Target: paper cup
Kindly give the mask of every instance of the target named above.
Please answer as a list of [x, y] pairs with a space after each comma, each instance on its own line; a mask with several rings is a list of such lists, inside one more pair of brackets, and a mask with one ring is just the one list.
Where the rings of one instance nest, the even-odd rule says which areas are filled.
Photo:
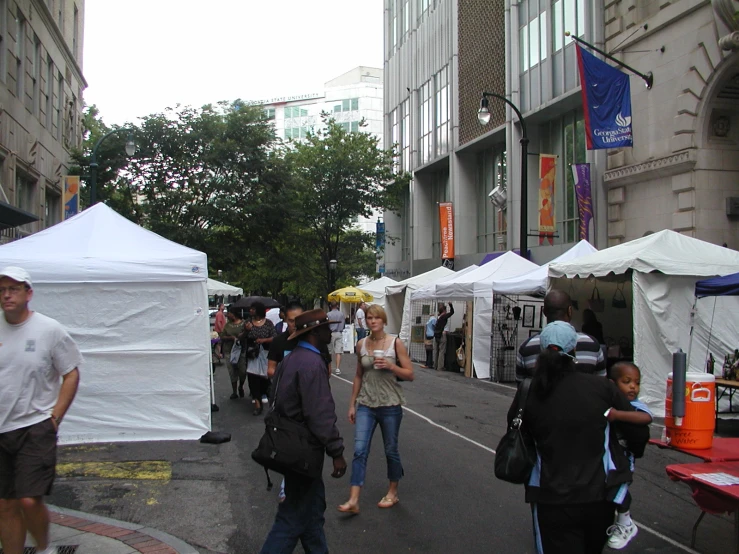
[[[382, 350], [374, 350], [373, 352], [373, 356], [375, 359], [376, 361], [379, 357], [379, 359], [384, 358], [384, 353], [386, 353]], [[374, 365], [376, 369], [377, 368], [377, 364], [375, 363]]]

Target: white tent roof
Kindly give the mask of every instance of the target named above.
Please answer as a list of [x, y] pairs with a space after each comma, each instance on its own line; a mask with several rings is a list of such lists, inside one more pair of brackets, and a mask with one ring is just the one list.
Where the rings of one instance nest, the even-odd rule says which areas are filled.
[[362, 290], [373, 293], [374, 294], [379, 293], [384, 296], [385, 292], [385, 287], [392, 285], [397, 283], [397, 281], [388, 277], [384, 276], [380, 278], [358, 286]]
[[209, 278], [207, 280], [207, 285], [208, 295], [215, 295], [230, 296], [243, 295], [243, 289]]
[[0, 258], [4, 265], [18, 265], [30, 272], [35, 283], [152, 282], [205, 281], [207, 277], [207, 257], [204, 253], [179, 245], [141, 227], [121, 216], [104, 204], [100, 203], [61, 223], [17, 241], [0, 246]]
[[474, 264], [444, 277], [436, 281], [428, 284], [416, 290], [411, 292], [411, 301], [427, 300], [436, 298], [436, 287], [438, 283], [442, 283], [473, 271], [479, 267], [478, 265]]
[[537, 268], [537, 265], [510, 251], [472, 271], [436, 285], [436, 297], [451, 300], [469, 300], [475, 297], [486, 296], [492, 296], [493, 280], [498, 280], [522, 274]]
[[553, 260], [524, 274], [504, 279], [493, 281], [493, 287], [494, 293], [517, 295], [530, 295], [545, 294], [547, 287], [548, 268], [550, 264], [568, 261], [588, 255], [597, 252], [597, 249], [585, 240], [581, 240], [580, 242]]
[[644, 273], [659, 271], [667, 275], [700, 276], [724, 275], [735, 272], [739, 266], [739, 252], [685, 236], [670, 230], [665, 230], [619, 245], [605, 249], [591, 255], [567, 262], [549, 264], [549, 276], [553, 278], [562, 277], [585, 277], [589, 276], [602, 277], [611, 273], [619, 275], [630, 269]]
[[439, 266], [429, 271], [409, 278], [392, 285], [386, 287], [386, 294], [391, 295], [399, 293], [404, 291], [406, 287], [412, 290], [416, 290], [424, 285], [437, 281], [442, 278], [452, 275], [456, 275], [454, 271], [443, 266]]

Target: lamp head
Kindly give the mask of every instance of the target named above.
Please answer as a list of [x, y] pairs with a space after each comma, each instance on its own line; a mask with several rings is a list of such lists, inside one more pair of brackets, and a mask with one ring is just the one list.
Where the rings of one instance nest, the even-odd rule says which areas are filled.
[[480, 102], [480, 107], [478, 111], [478, 119], [481, 125], [486, 125], [490, 122], [491, 116], [489, 109], [489, 102], [486, 96], [483, 95]]
[[498, 184], [488, 195], [488, 196], [492, 204], [498, 208], [505, 209], [506, 205], [507, 195], [506, 189], [499, 185]]
[[333, 259], [332, 258], [329, 262], [329, 266], [331, 270], [335, 270], [337, 266], [337, 260]]
[[133, 136], [130, 132], [129, 134], [125, 145], [125, 149], [126, 153], [129, 157], [134, 155], [136, 152], [136, 147], [135, 143], [133, 139]]

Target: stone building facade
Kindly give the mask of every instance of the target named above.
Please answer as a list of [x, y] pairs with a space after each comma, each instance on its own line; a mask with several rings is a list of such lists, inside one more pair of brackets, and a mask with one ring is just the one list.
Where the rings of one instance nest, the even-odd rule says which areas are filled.
[[653, 71], [655, 84], [651, 90], [641, 87], [632, 87], [635, 148], [608, 151], [606, 168], [603, 177], [607, 193], [608, 244], [616, 244], [660, 229], [671, 229], [706, 241], [739, 249], [739, 3], [734, 0], [682, 0], [655, 2], [639, 2], [635, 0], [605, 1], [604, 19], [606, 51], [618, 53], [623, 60], [642, 72]]
[[70, 149], [80, 146], [82, 141], [82, 94], [87, 85], [82, 72], [85, 1], [81, 0], [0, 0], [0, 221], [13, 218], [13, 211], [17, 209], [34, 215], [38, 220], [0, 231], [0, 242], [16, 239], [48, 227], [61, 221], [63, 181], [67, 173]]

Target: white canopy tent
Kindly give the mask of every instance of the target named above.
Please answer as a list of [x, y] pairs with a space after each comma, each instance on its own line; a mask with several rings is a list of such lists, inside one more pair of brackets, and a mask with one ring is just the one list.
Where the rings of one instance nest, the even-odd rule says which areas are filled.
[[[454, 271], [445, 267], [439, 266], [427, 272], [409, 278], [394, 284], [386, 287], [385, 296], [385, 307], [388, 318], [387, 331], [392, 334], [400, 334], [403, 315], [407, 308], [406, 302], [410, 303], [410, 296], [406, 291], [413, 291], [425, 285], [436, 281], [446, 276], [454, 274]], [[408, 337], [400, 336], [401, 340], [407, 342]]]
[[490, 361], [491, 325], [493, 305], [493, 281], [508, 278], [529, 272], [537, 268], [535, 264], [514, 253], [509, 251], [472, 271], [436, 285], [436, 299], [447, 301], [474, 301], [473, 322], [473, 368], [478, 378], [490, 378]]
[[385, 296], [386, 294], [385, 290], [387, 286], [397, 284], [397, 281], [388, 277], [384, 276], [380, 278], [357, 286], [361, 290], [369, 292], [373, 295], [373, 301], [367, 304], [376, 304], [385, 307]]
[[[553, 288], [580, 291], [579, 302], [586, 303], [595, 284], [606, 304], [601, 317], [604, 322], [604, 334], [616, 336], [621, 333], [632, 338], [634, 361], [642, 370], [641, 398], [657, 416], [663, 416], [667, 374], [671, 371], [672, 355], [679, 347], [686, 351], [689, 343], [690, 316], [696, 281], [709, 276], [725, 275], [736, 271], [739, 266], [739, 252], [685, 236], [670, 230], [665, 230], [567, 262], [551, 264], [549, 268], [549, 285]], [[739, 329], [739, 301], [735, 297], [716, 310], [716, 318], [722, 317], [726, 329]], [[699, 312], [696, 318], [693, 345], [699, 352], [706, 350], [711, 315]], [[726, 352], [735, 348], [736, 337], [727, 332], [718, 334], [714, 328], [711, 346]], [[623, 287], [629, 310], [617, 308], [611, 299], [617, 286]], [[691, 371], [704, 371], [702, 359], [695, 355], [690, 362]]]
[[243, 288], [237, 287], [209, 278], [207, 280], [207, 292], [209, 296], [234, 296], [243, 295]]
[[411, 301], [432, 300], [436, 298], [436, 287], [437, 283], [442, 283], [473, 271], [479, 267], [478, 265], [474, 264], [442, 278], [435, 282], [431, 283], [411, 292]]
[[34, 282], [34, 295], [31, 308], [60, 321], [79, 345], [84, 357], [79, 392], [59, 431], [62, 443], [196, 439], [210, 429], [210, 353], [207, 305], [207, 258], [205, 254], [176, 244], [136, 225], [103, 204], [98, 204], [64, 222], [18, 241], [0, 246], [0, 259], [4, 265], [17, 265], [28, 270]]
[[597, 249], [585, 240], [581, 240], [580, 242], [553, 260], [526, 273], [506, 279], [493, 281], [493, 292], [502, 294], [517, 295], [542, 296], [546, 293], [548, 278], [548, 269], [550, 264], [568, 261], [597, 252]]

